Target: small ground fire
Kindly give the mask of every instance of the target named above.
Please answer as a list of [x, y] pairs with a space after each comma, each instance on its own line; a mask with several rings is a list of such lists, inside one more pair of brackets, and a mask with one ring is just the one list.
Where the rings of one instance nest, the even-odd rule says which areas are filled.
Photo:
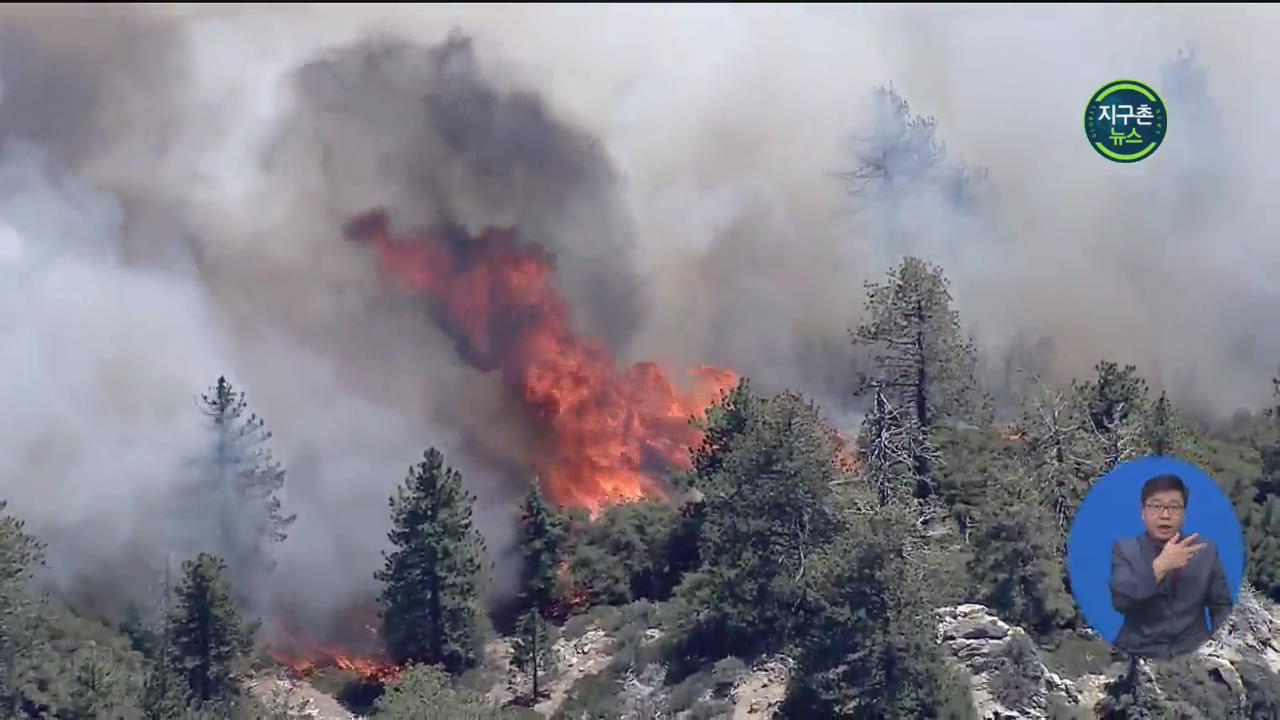
[[[368, 650], [361, 652], [348, 648], [314, 642], [286, 626], [278, 629], [276, 641], [268, 651], [275, 661], [289, 670], [295, 677], [304, 678], [319, 670], [331, 668], [352, 672], [360, 676], [365, 681], [382, 683], [394, 681], [399, 675], [401, 669], [380, 650]], [[365, 628], [369, 634], [367, 640], [357, 644], [372, 648], [380, 648], [383, 644], [375, 626], [366, 624]]]

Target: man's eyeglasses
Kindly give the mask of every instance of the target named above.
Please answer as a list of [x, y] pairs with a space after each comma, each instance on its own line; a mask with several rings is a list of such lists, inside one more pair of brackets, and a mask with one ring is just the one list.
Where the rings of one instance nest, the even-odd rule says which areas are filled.
[[1167, 513], [1171, 515], [1181, 514], [1185, 509], [1184, 505], [1145, 504], [1144, 507], [1149, 510], [1159, 515]]

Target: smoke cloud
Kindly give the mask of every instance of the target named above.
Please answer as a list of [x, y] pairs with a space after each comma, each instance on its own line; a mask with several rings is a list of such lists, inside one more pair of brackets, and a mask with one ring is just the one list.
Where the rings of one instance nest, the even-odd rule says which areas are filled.
[[[285, 510], [299, 515], [279, 553], [278, 583], [297, 613], [316, 621], [369, 599], [387, 528], [387, 497], [428, 445], [440, 447], [479, 497], [477, 517], [495, 555], [498, 594], [510, 590], [514, 502], [529, 481], [531, 428], [499, 378], [467, 366], [417, 301], [388, 292], [363, 248], [342, 240], [343, 223], [371, 207], [386, 207], [398, 227], [454, 224], [472, 232], [507, 225], [553, 252], [579, 331], [605, 340], [622, 361], [659, 360], [674, 371], [705, 362], [729, 367], [767, 387], [811, 392], [843, 421], [851, 420], [849, 328], [859, 321], [864, 288], [907, 251], [940, 263], [994, 373], [1006, 358], [1031, 357], [1058, 381], [1084, 374], [1101, 357], [1133, 363], [1177, 400], [1210, 417], [1261, 404], [1280, 354], [1280, 334], [1268, 317], [1280, 294], [1276, 212], [1262, 195], [1275, 176], [1267, 79], [1278, 15], [1268, 8], [1034, 7], [326, 7], [8, 10], [0, 29], [0, 314], [5, 330], [1, 494], [49, 543], [54, 579], [68, 591], [93, 578], [117, 578], [122, 589], [156, 582], [158, 506], [202, 438], [193, 398], [226, 373], [275, 434], [274, 451], [289, 467]], [[945, 159], [929, 180], [852, 196], [840, 176], [858, 165], [856, 136], [875, 136], [875, 87], [890, 83], [916, 114], [935, 117]], [[1132, 166], [1105, 162], [1085, 146], [1079, 116], [1091, 91], [1126, 75], [1152, 83], [1170, 106], [1170, 132], [1156, 156]], [[962, 167], [985, 179], [952, 185]]]

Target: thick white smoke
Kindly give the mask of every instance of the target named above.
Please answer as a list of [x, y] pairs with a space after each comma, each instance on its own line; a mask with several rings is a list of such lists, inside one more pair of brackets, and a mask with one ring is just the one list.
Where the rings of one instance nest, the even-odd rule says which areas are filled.
[[[194, 397], [223, 373], [239, 384], [275, 434], [275, 451], [289, 467], [286, 508], [300, 516], [281, 552], [280, 578], [319, 613], [366, 599], [385, 539], [388, 495], [429, 444], [441, 447], [481, 497], [480, 520], [494, 548], [508, 550], [529, 438], [515, 403], [495, 379], [465, 366], [441, 331], [381, 288], [370, 259], [340, 237], [349, 214], [383, 203], [418, 221], [444, 211], [466, 225], [515, 222], [561, 253], [565, 287], [585, 328], [609, 337], [625, 360], [726, 364], [769, 386], [801, 387], [839, 410], [852, 357], [845, 331], [858, 321], [864, 286], [907, 250], [945, 265], [962, 313], [996, 363], [1014, 335], [1053, 338], [1050, 367], [1059, 379], [1082, 374], [1102, 356], [1134, 364], [1200, 411], [1220, 414], [1262, 403], [1280, 346], [1269, 311], [1277, 299], [1277, 219], [1265, 195], [1275, 174], [1268, 79], [1278, 14], [1269, 9], [1062, 7], [325, 7], [95, 11], [87, 8], [10, 19], [0, 38], [0, 242], [3, 396], [0, 494], [48, 540], [60, 581], [101, 573], [154, 536], [154, 505], [199, 439]], [[872, 88], [887, 83], [937, 124], [949, 160], [989, 170], [978, 212], [966, 214], [944, 193], [878, 204], [849, 196], [839, 176], [856, 163], [847, 139], [871, 128]], [[363, 43], [374, 36], [437, 49], [456, 28], [473, 39], [474, 85], [500, 99], [498, 115], [463, 116], [459, 135], [508, 141], [518, 162], [455, 139], [422, 97], [451, 83], [418, 58], [361, 78]], [[1151, 82], [1170, 104], [1170, 135], [1155, 157], [1133, 166], [1105, 162], [1086, 147], [1080, 119], [1090, 92], [1124, 75]], [[520, 145], [526, 117], [545, 117], [544, 131]], [[567, 191], [554, 184], [558, 167], [580, 180]], [[1197, 50], [1191, 65], [1175, 62], [1187, 46]], [[511, 98], [535, 92], [543, 105]]]

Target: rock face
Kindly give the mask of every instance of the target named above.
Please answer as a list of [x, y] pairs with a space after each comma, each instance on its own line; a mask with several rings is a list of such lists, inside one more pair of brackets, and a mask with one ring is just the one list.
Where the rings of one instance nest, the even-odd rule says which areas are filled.
[[1072, 682], [1048, 670], [1043, 663], [1033, 642], [1023, 629], [1010, 626], [981, 605], [967, 604], [938, 610], [938, 640], [946, 650], [951, 662], [965, 669], [969, 677], [975, 708], [984, 720], [1002, 720], [1020, 718], [1047, 718], [1051, 701], [1071, 707], [1081, 706], [1082, 697]]
[[272, 717], [293, 720], [359, 720], [357, 716], [347, 711], [333, 698], [318, 691], [306, 682], [285, 677], [265, 676], [256, 678], [248, 684], [248, 691], [260, 700]]
[[1240, 593], [1239, 602], [1221, 631], [1200, 649], [1202, 654], [1224, 658], [1233, 661], [1248, 657], [1262, 662], [1274, 671], [1280, 672], [1280, 609], [1260, 597], [1252, 588], [1245, 586]]
[[[1125, 663], [1117, 663], [1104, 675], [1095, 674], [1068, 678], [1049, 671], [1030, 637], [1023, 629], [1011, 626], [982, 605], [966, 604], [937, 610], [937, 638], [952, 664], [963, 669], [968, 676], [975, 709], [983, 720], [1003, 720], [1015, 718], [1049, 719], [1051, 707], [1079, 717], [1091, 717], [1104, 684], [1124, 671]], [[1280, 673], [1280, 609], [1246, 586], [1241, 590], [1239, 604], [1224, 627], [1196, 653], [1199, 660], [1212, 671], [1213, 678], [1230, 689], [1240, 707], [1246, 707], [1246, 688], [1238, 668], [1242, 662], [1258, 663]], [[1140, 663], [1139, 671], [1152, 686], [1157, 684], [1148, 663]]]
[[736, 683], [731, 694], [733, 705], [732, 720], [763, 720], [774, 718], [777, 710], [785, 698], [788, 683], [795, 664], [785, 656], [779, 655], [764, 658]]

